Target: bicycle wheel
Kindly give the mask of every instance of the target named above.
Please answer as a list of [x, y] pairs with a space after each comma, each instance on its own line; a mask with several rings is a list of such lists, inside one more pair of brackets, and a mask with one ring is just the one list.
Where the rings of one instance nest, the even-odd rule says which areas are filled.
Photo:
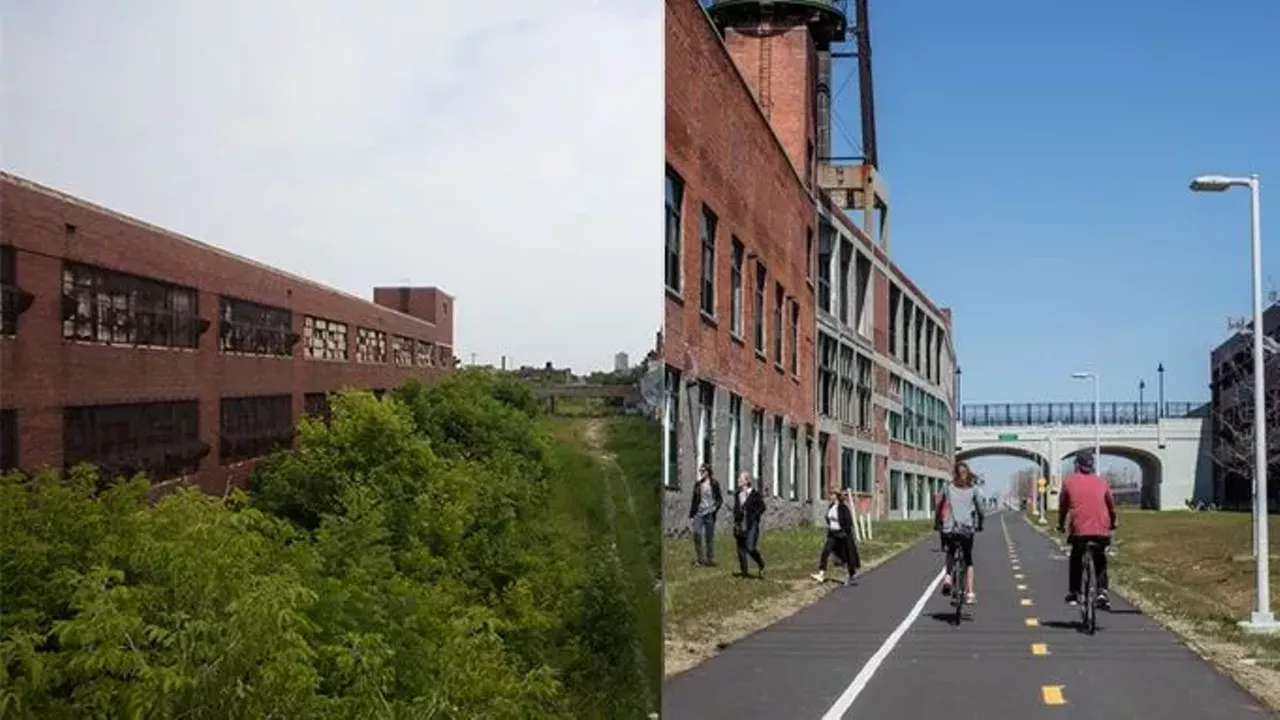
[[1092, 635], [1096, 632], [1096, 611], [1097, 597], [1095, 569], [1090, 549], [1086, 548], [1084, 572], [1084, 591], [1082, 601], [1082, 608], [1085, 633]]
[[954, 565], [956, 571], [953, 575], [952, 603], [955, 612], [954, 623], [957, 627], [961, 624], [965, 599], [965, 589], [964, 576], [968, 568], [962, 558], [958, 558]]

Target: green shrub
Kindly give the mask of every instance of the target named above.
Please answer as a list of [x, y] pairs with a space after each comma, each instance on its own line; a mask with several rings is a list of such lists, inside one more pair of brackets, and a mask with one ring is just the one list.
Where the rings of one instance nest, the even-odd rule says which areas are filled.
[[591, 460], [576, 449], [555, 444], [536, 416], [536, 403], [526, 385], [474, 373], [463, 373], [432, 386], [408, 385], [380, 401], [365, 392], [333, 397], [331, 421], [303, 420], [295, 451], [279, 453], [258, 465], [250, 494], [221, 499], [185, 489], [149, 506], [145, 477], [98, 484], [93, 469], [0, 478], [0, 706], [0, 717], [87, 718], [485, 718], [642, 717], [646, 710], [634, 668], [635, 610], [615, 566], [604, 564], [598, 551], [601, 501]]

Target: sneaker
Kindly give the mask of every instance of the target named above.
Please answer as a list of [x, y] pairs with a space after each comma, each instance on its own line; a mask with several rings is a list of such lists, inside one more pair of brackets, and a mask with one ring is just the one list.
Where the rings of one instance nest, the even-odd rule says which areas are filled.
[[1106, 591], [1099, 590], [1096, 602], [1096, 607], [1100, 609], [1110, 609], [1110, 602], [1109, 597]]
[[1079, 601], [1075, 593], [1068, 593], [1065, 598], [1064, 602], [1069, 605], [1074, 606], [1079, 604]]
[[952, 582], [949, 576], [944, 578], [941, 587], [941, 594], [944, 596], [950, 596], [952, 589]]
[[845, 583], [846, 586], [854, 586], [857, 584], [855, 579], [853, 576], [849, 576]]
[[820, 583], [825, 581], [825, 571], [819, 571], [810, 575], [811, 578]]
[[966, 594], [965, 603], [971, 605], [976, 603], [976, 594], [971, 592]]

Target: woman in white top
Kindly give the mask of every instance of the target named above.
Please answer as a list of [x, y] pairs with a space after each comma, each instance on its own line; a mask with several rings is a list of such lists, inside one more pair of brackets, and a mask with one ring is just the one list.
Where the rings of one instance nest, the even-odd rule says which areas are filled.
[[829, 503], [825, 517], [827, 530], [826, 538], [820, 557], [818, 571], [810, 576], [819, 582], [825, 582], [825, 571], [829, 557], [833, 552], [848, 568], [848, 577], [846, 583], [852, 585], [858, 564], [851, 551], [853, 542], [852, 527], [853, 523], [852, 512], [847, 503], [842, 501], [842, 494], [833, 490], [829, 496]]

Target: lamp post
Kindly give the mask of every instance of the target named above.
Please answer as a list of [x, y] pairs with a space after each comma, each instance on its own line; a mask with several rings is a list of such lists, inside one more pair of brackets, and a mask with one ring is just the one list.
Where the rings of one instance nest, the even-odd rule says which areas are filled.
[[1163, 364], [1159, 363], [1157, 368], [1158, 378], [1158, 397], [1157, 418], [1164, 418], [1164, 374], [1165, 370]]
[[1100, 473], [1100, 446], [1101, 428], [1100, 405], [1100, 383], [1098, 375], [1094, 372], [1077, 372], [1072, 374], [1072, 379], [1084, 380], [1091, 379], [1093, 384], [1094, 394], [1094, 425], [1095, 433], [1094, 456], [1097, 469]]
[[1280, 627], [1270, 609], [1268, 515], [1264, 349], [1266, 336], [1263, 321], [1263, 306], [1260, 223], [1260, 180], [1257, 173], [1246, 177], [1208, 175], [1195, 178], [1190, 185], [1191, 190], [1197, 192], [1223, 192], [1235, 186], [1249, 187], [1251, 199], [1251, 240], [1252, 270], [1254, 409], [1254, 517], [1256, 550], [1255, 555], [1255, 607], [1250, 619], [1239, 623], [1244, 630], [1255, 632], [1280, 632]]

